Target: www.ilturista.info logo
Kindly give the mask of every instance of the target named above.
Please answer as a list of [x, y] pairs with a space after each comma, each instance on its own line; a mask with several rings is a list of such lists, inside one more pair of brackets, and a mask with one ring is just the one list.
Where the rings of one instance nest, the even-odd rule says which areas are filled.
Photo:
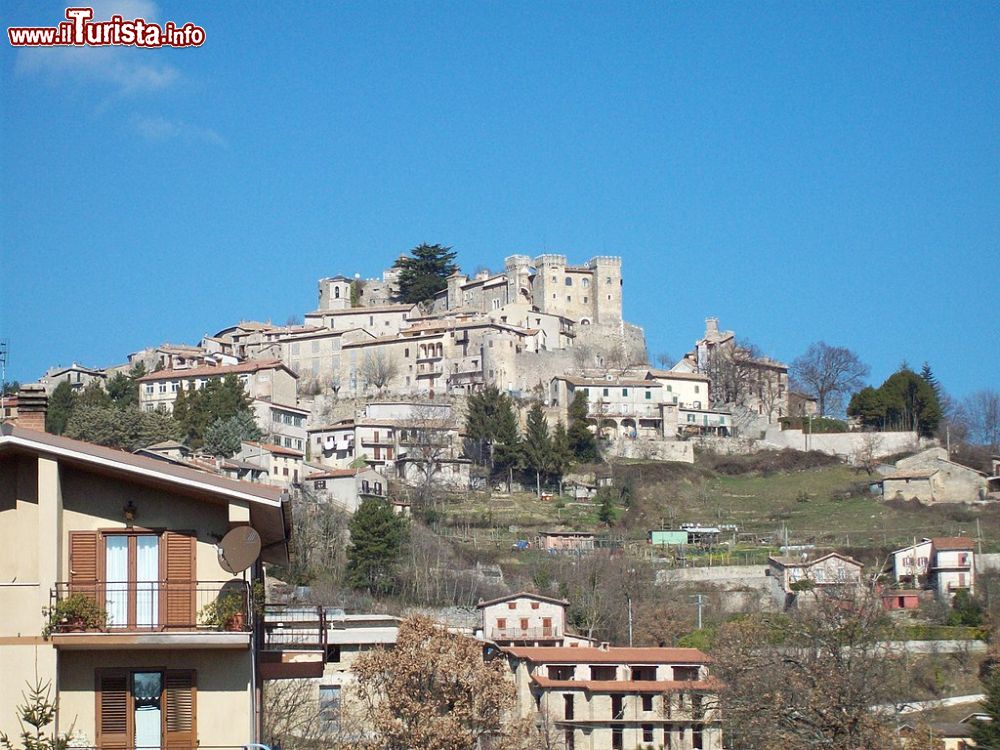
[[120, 15], [112, 15], [109, 21], [93, 22], [93, 9], [88, 7], [70, 7], [65, 10], [66, 21], [50, 27], [8, 27], [8, 35], [11, 46], [19, 47], [74, 46], [129, 46], [154, 48], [200, 46], [205, 42], [206, 34], [204, 29], [189, 22], [179, 26], [172, 22], [161, 24], [147, 22], [141, 18], [126, 20]]

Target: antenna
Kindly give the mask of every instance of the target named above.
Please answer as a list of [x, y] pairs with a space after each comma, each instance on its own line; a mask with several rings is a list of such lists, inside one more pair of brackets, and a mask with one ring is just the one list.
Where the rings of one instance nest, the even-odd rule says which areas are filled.
[[250, 526], [239, 526], [229, 531], [218, 544], [217, 551], [220, 564], [226, 571], [235, 574], [243, 571], [256, 561], [261, 551], [261, 539], [259, 533]]

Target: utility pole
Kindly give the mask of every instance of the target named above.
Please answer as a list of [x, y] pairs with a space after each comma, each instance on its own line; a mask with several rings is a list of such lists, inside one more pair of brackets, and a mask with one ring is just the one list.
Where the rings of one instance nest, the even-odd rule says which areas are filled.
[[702, 630], [702, 612], [706, 599], [705, 595], [699, 593], [700, 594], [689, 595], [695, 602], [697, 610], [697, 629]]
[[630, 593], [626, 592], [628, 615], [628, 639], [629, 647], [633, 647], [633, 618], [632, 601]]

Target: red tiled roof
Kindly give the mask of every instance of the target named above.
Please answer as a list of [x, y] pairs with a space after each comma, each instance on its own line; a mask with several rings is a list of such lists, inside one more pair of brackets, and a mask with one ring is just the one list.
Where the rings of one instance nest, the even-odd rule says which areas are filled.
[[675, 691], [710, 690], [716, 690], [722, 685], [716, 680], [712, 679], [691, 681], [658, 680], [557, 680], [541, 675], [533, 675], [532, 680], [542, 688], [554, 688], [563, 690], [582, 689], [590, 692], [609, 693], [661, 693]]
[[359, 470], [352, 468], [346, 469], [333, 469], [314, 473], [306, 476], [307, 480], [350, 477], [356, 476]]
[[281, 446], [272, 444], [266, 444], [249, 441], [243, 441], [243, 445], [250, 445], [267, 451], [273, 454], [290, 456], [300, 458], [304, 456], [302, 452]]
[[480, 600], [476, 608], [480, 608], [520, 598], [527, 598], [556, 604], [566, 606], [570, 606], [567, 600], [550, 597], [533, 593], [522, 591], [486, 601]]
[[593, 647], [525, 647], [512, 646], [501, 649], [515, 657], [535, 662], [552, 663], [574, 663], [621, 664], [630, 662], [644, 664], [701, 664], [711, 661], [710, 657], [699, 649], [691, 648], [625, 647], [610, 647], [606, 649]]
[[966, 537], [940, 537], [931, 539], [932, 544], [935, 549], [940, 551], [957, 550], [967, 550], [974, 549], [975, 543], [973, 539]]
[[230, 374], [251, 373], [263, 369], [285, 369], [294, 377], [298, 377], [282, 360], [272, 359], [270, 360], [258, 360], [232, 365], [204, 366], [186, 369], [166, 369], [153, 372], [138, 378], [137, 382], [177, 379], [187, 379], [203, 376], [216, 376]]

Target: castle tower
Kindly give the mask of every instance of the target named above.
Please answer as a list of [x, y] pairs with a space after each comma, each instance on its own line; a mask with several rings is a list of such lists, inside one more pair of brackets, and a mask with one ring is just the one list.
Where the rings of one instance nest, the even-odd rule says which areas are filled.
[[525, 255], [512, 255], [505, 258], [505, 269], [507, 280], [507, 302], [515, 302], [533, 304], [530, 278], [531, 258]]
[[339, 275], [335, 277], [320, 279], [319, 284], [319, 310], [342, 310], [351, 308], [351, 281], [343, 276]]
[[546, 254], [535, 257], [534, 262], [536, 272], [532, 288], [533, 302], [537, 309], [545, 313], [564, 315], [565, 309], [563, 291], [565, 283], [567, 261], [565, 255], [551, 254]]
[[592, 281], [594, 313], [594, 322], [598, 324], [619, 324], [622, 320], [622, 283], [621, 258], [616, 256], [595, 256], [587, 264], [593, 273]]
[[447, 309], [452, 310], [462, 306], [464, 303], [463, 295], [461, 287], [468, 281], [467, 277], [457, 270], [447, 278]]

